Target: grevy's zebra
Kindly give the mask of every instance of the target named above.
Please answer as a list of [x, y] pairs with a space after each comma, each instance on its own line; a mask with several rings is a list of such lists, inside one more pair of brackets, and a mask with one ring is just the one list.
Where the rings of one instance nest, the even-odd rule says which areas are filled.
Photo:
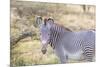
[[85, 60], [90, 61], [92, 61], [93, 58], [95, 53], [95, 32], [90, 30], [87, 31], [73, 32], [68, 29], [65, 28], [61, 26], [56, 24], [53, 19], [49, 18], [50, 19], [46, 19], [45, 18], [44, 23], [43, 22], [40, 26], [40, 33], [41, 33], [40, 37], [42, 44], [42, 53], [45, 54], [46, 52], [46, 48], [49, 43], [53, 48], [56, 54], [59, 58], [61, 63], [65, 63], [67, 62], [69, 57], [74, 58], [78, 57], [79, 59], [81, 55], [83, 56]]

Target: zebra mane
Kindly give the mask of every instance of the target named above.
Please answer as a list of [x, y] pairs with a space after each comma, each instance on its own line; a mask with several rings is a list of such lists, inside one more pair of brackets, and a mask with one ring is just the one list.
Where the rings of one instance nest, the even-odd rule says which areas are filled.
[[63, 25], [55, 23], [54, 24], [68, 31], [72, 32], [72, 30], [68, 28], [63, 26]]
[[53, 24], [62, 28], [66, 30], [67, 31], [73, 32], [71, 31], [73, 30], [71, 30], [68, 28], [67, 28], [60, 24], [56, 23], [55, 24], [53, 18], [47, 18], [49, 19], [45, 18], [44, 21], [44, 22], [46, 26], [46, 22], [50, 20], [51, 20], [53, 21], [48, 23], [53, 23]]

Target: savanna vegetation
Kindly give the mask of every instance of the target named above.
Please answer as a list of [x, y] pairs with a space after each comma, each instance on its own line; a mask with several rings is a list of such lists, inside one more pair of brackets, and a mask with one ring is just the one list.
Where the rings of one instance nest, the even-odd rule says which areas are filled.
[[[41, 43], [39, 37], [39, 30], [38, 26], [35, 22], [35, 17], [38, 16], [42, 16], [43, 18], [48, 17], [53, 17], [56, 23], [61, 24], [66, 27], [72, 30], [73, 31], [77, 31], [91, 29], [95, 29], [95, 22], [96, 24], [95, 17], [95, 11], [96, 7], [92, 5], [81, 5], [65, 4], [51, 3], [47, 3], [41, 2], [43, 3], [38, 2], [34, 2], [28, 1], [30, 2], [22, 1], [11, 0], [11, 25], [10, 23], [11, 31], [10, 40], [11, 40], [10, 44], [11, 48], [10, 47], [11, 51], [10, 56], [11, 62], [11, 66], [20, 66], [29, 65], [46, 64], [55, 64], [59, 63], [59, 59], [57, 57], [54, 53], [52, 48], [49, 46], [48, 45], [48, 50], [46, 54], [44, 56], [41, 52]], [[78, 61], [72, 60], [70, 58], [69, 62], [76, 62]]]

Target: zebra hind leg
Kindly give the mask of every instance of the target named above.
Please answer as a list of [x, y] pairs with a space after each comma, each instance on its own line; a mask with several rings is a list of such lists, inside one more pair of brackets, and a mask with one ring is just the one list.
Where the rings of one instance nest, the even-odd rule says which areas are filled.
[[83, 54], [86, 61], [93, 62], [94, 52], [93, 54], [94, 50], [91, 48], [87, 48], [85, 49]]

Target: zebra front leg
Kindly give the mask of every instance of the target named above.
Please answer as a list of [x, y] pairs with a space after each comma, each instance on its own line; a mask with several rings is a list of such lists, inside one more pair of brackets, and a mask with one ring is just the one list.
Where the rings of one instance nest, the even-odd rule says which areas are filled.
[[[63, 50], [60, 46], [55, 48], [55, 52], [58, 57], [60, 61], [60, 63], [64, 64], [65, 63], [68, 61], [68, 55], [66, 59], [66, 55], [65, 55]], [[59, 49], [59, 47], [60, 47], [60, 48]]]

